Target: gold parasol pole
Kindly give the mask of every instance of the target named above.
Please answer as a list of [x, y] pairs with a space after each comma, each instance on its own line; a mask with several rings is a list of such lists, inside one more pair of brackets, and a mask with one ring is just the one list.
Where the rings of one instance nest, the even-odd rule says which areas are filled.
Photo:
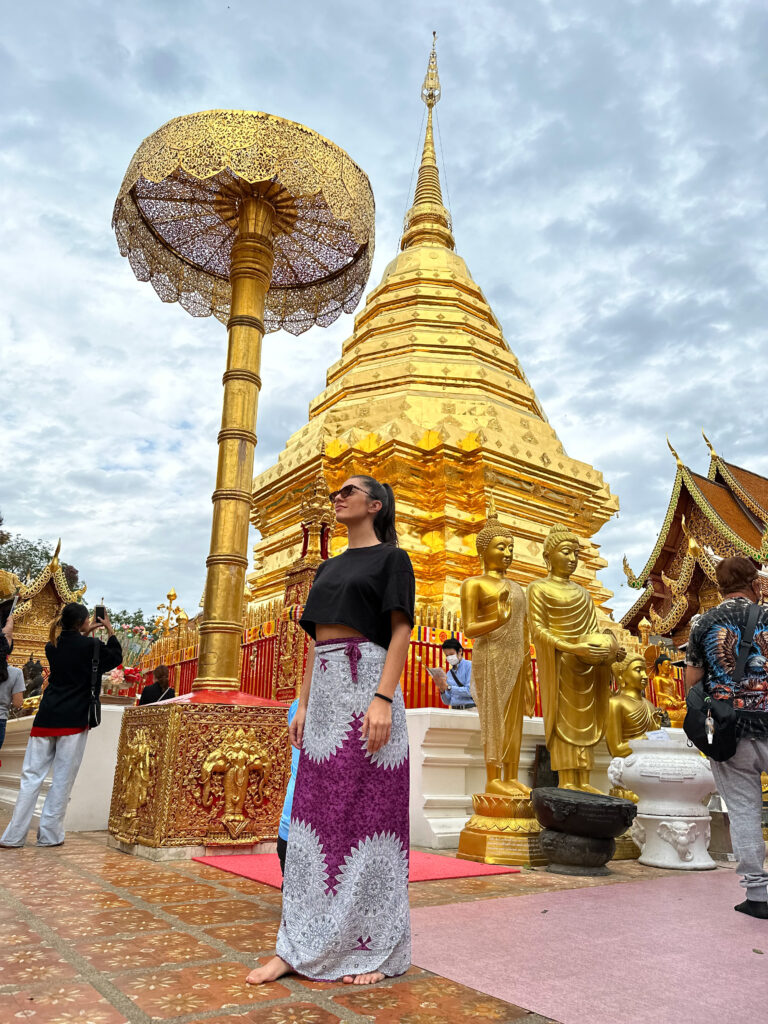
[[261, 385], [260, 368], [266, 294], [270, 286], [274, 257], [272, 234], [275, 213], [271, 204], [258, 196], [244, 197], [239, 214], [237, 236], [232, 249], [230, 279], [232, 292], [231, 313], [228, 322], [228, 348], [221, 428], [218, 436], [219, 450], [212, 528], [200, 638], [198, 674], [192, 689], [239, 690], [242, 623], [242, 599], [248, 562], [247, 549], [258, 396]]

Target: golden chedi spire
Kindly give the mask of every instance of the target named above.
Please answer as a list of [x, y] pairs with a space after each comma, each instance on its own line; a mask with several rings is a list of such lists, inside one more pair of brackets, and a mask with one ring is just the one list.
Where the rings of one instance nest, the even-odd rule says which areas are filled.
[[437, 66], [436, 45], [436, 33], [433, 33], [433, 44], [421, 93], [422, 99], [428, 109], [427, 123], [424, 144], [413, 204], [406, 215], [401, 243], [402, 251], [414, 245], [435, 244], [454, 249], [455, 244], [451, 229], [451, 218], [443, 203], [433, 135], [433, 109], [441, 97], [441, 89]]
[[[258, 601], [270, 600], [284, 593], [285, 575], [302, 550], [301, 500], [312, 493], [316, 476], [322, 471], [331, 490], [355, 473], [369, 474], [392, 485], [397, 498], [399, 540], [414, 564], [419, 602], [458, 610], [461, 581], [477, 572], [476, 537], [486, 518], [486, 503], [491, 490], [500, 520], [516, 538], [511, 577], [524, 584], [547, 573], [541, 552], [548, 529], [554, 521], [566, 523], [584, 542], [577, 578], [600, 603], [610, 596], [594, 573], [606, 564], [589, 538], [615, 513], [618, 503], [597, 469], [568, 455], [502, 332], [502, 327], [463, 258], [455, 250], [449, 214], [443, 204], [434, 146], [432, 114], [441, 92], [434, 46], [421, 91], [428, 113], [422, 159], [413, 203], [406, 217], [401, 246], [355, 317], [355, 329], [343, 343], [340, 358], [327, 369], [326, 385], [310, 403], [308, 421], [290, 437], [275, 463], [254, 478], [253, 496], [261, 538], [255, 548], [258, 568], [250, 578]], [[339, 529], [330, 539], [333, 554], [347, 542]]]

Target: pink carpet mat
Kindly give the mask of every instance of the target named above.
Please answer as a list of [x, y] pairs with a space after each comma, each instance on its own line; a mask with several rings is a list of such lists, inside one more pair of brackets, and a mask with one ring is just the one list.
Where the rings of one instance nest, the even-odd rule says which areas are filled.
[[607, 884], [577, 889], [414, 909], [412, 913], [413, 963], [452, 980], [566, 1024], [730, 1024], [766, 1020], [768, 989], [768, 923], [733, 912], [733, 906], [745, 897], [733, 870], [720, 870], [673, 875], [641, 882]]
[[[481, 864], [440, 855], [435, 855], [411, 850], [409, 882], [516, 873], [520, 873], [520, 868]], [[192, 858], [196, 861], [213, 866], [227, 872], [281, 889], [282, 879], [277, 854], [247, 854], [240, 855], [207, 856]]]

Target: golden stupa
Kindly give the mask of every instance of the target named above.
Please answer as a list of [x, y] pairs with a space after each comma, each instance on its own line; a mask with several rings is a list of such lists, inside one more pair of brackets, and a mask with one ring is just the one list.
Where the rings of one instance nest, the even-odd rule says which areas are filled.
[[[413, 204], [406, 215], [399, 253], [387, 266], [380, 284], [370, 293], [338, 360], [327, 372], [327, 387], [310, 403], [308, 423], [289, 438], [275, 465], [254, 478], [253, 519], [263, 538], [254, 546], [255, 570], [249, 578], [254, 601], [264, 601], [283, 595], [286, 571], [301, 553], [301, 502], [321, 472], [333, 488], [354, 472], [366, 473], [392, 485], [397, 495], [399, 541], [413, 560], [420, 604], [457, 610], [461, 582], [478, 570], [475, 537], [485, 518], [491, 490], [501, 519], [516, 533], [515, 560], [509, 574], [522, 585], [547, 573], [541, 555], [543, 539], [554, 522], [567, 523], [585, 542], [577, 578], [601, 605], [610, 595], [594, 575], [606, 563], [589, 538], [618, 510], [618, 502], [597, 469], [567, 456], [486, 299], [455, 247], [450, 214], [443, 203], [433, 136], [433, 110], [441, 95], [434, 44], [421, 94], [428, 109], [425, 139]], [[346, 542], [341, 533], [332, 540], [331, 553], [336, 553]]]

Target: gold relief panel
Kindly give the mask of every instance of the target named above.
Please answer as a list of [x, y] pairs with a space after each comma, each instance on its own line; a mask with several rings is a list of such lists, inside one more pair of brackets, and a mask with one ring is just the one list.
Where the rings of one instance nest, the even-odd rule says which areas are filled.
[[109, 824], [109, 832], [121, 841], [154, 847], [209, 845], [246, 845], [276, 839], [285, 791], [290, 773], [290, 755], [285, 708], [274, 707], [184, 704], [128, 709], [124, 714]]

